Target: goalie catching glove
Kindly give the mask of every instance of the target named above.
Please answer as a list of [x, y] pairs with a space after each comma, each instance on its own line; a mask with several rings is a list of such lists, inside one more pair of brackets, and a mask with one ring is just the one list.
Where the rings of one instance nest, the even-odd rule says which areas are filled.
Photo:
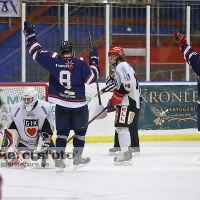
[[187, 44], [187, 41], [183, 34], [180, 33], [176, 30], [174, 30], [173, 33], [173, 38], [175, 42], [179, 44], [180, 47], [185, 44]]

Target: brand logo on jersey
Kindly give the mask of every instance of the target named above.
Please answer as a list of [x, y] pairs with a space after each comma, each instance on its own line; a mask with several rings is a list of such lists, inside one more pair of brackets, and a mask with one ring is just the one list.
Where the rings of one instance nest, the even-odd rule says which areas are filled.
[[130, 75], [128, 74], [126, 74], [124, 78], [126, 81], [130, 81]]
[[75, 92], [69, 90], [65, 90], [64, 93], [70, 95], [75, 95]]
[[32, 113], [27, 113], [27, 117], [31, 116], [29, 117], [32, 117], [36, 115]]
[[60, 67], [72, 69], [74, 66], [73, 67], [74, 63], [72, 61], [68, 61], [64, 64], [66, 65], [62, 65], [56, 64], [56, 67]]
[[37, 134], [39, 127], [38, 128], [39, 124], [39, 120], [38, 119], [30, 120], [32, 119], [28, 120], [27, 119], [25, 120], [24, 121], [24, 130], [26, 134], [28, 137], [32, 137], [32, 138], [37, 136]]

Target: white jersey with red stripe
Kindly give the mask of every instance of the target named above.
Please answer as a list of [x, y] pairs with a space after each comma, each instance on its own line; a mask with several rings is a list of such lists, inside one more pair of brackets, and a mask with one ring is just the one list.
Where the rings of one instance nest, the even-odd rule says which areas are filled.
[[137, 79], [136, 74], [133, 68], [126, 62], [121, 62], [116, 66], [115, 73], [115, 77], [116, 87], [118, 91], [121, 86], [123, 83], [124, 88], [128, 93], [129, 94], [125, 94], [124, 97], [123, 97], [120, 105], [132, 105], [134, 101], [136, 108], [140, 109], [140, 91], [139, 84]]
[[35, 149], [37, 146], [39, 138], [39, 132], [42, 131], [44, 124], [45, 120], [48, 120], [50, 126], [51, 124], [52, 126], [53, 122], [52, 109], [51, 104], [45, 101], [39, 99], [37, 105], [31, 112], [27, 112], [24, 106], [23, 102], [21, 102], [11, 105], [11, 111], [9, 119], [9, 124], [13, 124], [14, 123], [18, 132], [19, 136], [19, 142], [31, 149]]

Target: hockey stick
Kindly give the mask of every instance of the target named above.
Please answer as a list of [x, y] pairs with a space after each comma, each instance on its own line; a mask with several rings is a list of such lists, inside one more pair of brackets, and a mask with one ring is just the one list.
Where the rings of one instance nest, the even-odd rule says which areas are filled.
[[[88, 33], [89, 42], [91, 51], [93, 51], [93, 47], [91, 35], [90, 30], [89, 22], [88, 17], [87, 18], [85, 12], [79, 9], [75, 9], [77, 10], [75, 11], [77, 15], [81, 16], [79, 17], [84, 17], [86, 21]], [[101, 100], [99, 88], [98, 80], [96, 80], [97, 91], [98, 95], [99, 105], [102, 105]]]
[[[0, 108], [3, 104], [2, 102], [0, 98]], [[0, 131], [1, 129], [3, 126], [4, 125], [0, 124]]]
[[[108, 110], [108, 106], [105, 107], [105, 108], [100, 111], [102, 112], [100, 112], [88, 122], [88, 125], [96, 119], [105, 111], [106, 111], [107, 108]], [[75, 134], [74, 135], [70, 137], [67, 141], [67, 144], [69, 142], [74, 138]]]

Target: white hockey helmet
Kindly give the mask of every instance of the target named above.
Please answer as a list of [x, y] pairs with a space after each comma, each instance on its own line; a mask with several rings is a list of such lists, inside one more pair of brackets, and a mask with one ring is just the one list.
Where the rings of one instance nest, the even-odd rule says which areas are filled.
[[33, 110], [35, 104], [38, 100], [38, 94], [37, 90], [34, 90], [36, 89], [32, 87], [28, 87], [24, 89], [23, 92], [22, 96], [24, 104], [25, 107], [27, 112], [29, 112]]

